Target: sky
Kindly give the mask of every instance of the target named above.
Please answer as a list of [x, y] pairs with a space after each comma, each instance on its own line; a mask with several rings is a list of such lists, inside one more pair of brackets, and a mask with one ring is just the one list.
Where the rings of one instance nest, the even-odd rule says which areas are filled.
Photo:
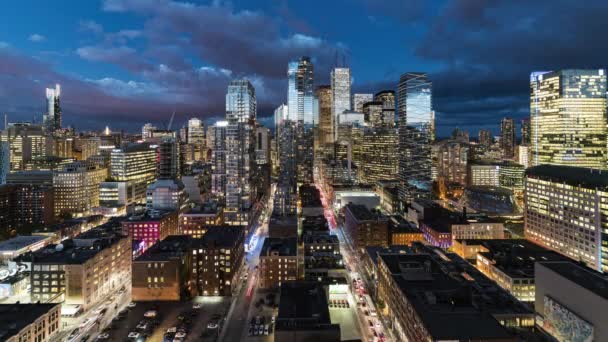
[[604, 68], [608, 59], [608, 37], [605, 23], [608, 16], [608, 1], [529, 0], [323, 0], [291, 1], [283, 0], [229, 1], [113, 0], [62, 1], [6, 0], [0, 16], [0, 113], [7, 113], [10, 121], [41, 120], [45, 107], [45, 88], [61, 83], [63, 122], [79, 129], [102, 129], [107, 125], [116, 130], [138, 131], [146, 121], [165, 128], [173, 111], [177, 114], [173, 125], [180, 126], [190, 117], [199, 117], [210, 123], [224, 117], [226, 86], [231, 79], [247, 77], [254, 85], [258, 101], [258, 118], [264, 125], [271, 126], [273, 109], [286, 101], [287, 87], [286, 71], [288, 62], [306, 54], [314, 60], [316, 85], [327, 84], [330, 70], [336, 63], [345, 61], [353, 73], [353, 92], [370, 93], [395, 88], [401, 73], [415, 71], [428, 73], [433, 85], [433, 100], [438, 136], [446, 136], [456, 127], [470, 131], [473, 137], [482, 128], [498, 133], [500, 119], [504, 117], [523, 118], [529, 115], [529, 76], [532, 71], [545, 71], [566, 68]]

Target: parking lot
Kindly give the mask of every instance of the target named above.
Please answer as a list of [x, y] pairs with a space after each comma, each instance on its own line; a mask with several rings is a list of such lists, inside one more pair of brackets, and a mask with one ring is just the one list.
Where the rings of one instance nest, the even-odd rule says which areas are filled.
[[120, 312], [107, 329], [103, 331], [99, 340], [116, 341], [172, 341], [176, 342], [199, 341], [214, 341], [222, 324], [229, 300], [217, 297], [209, 298], [199, 297], [193, 301], [183, 302], [155, 302], [151, 303], [141, 302], [132, 304], [126, 309]]

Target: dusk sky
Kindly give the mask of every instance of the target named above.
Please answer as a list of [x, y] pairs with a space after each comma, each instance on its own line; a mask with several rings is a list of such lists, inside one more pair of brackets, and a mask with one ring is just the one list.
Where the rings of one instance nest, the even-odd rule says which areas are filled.
[[427, 71], [433, 83], [434, 108], [437, 113], [438, 135], [443, 136], [456, 127], [467, 129], [476, 137], [478, 128], [490, 128], [497, 134], [500, 117], [509, 116], [519, 119], [528, 116], [530, 71], [565, 68], [604, 68], [608, 59], [608, 1], [572, 1], [468, 0], [446, 1], [408, 0], [396, 1], [366, 0], [282, 1], [278, 0], [191, 2], [160, 0], [52, 1], [8, 0], [3, 4], [0, 23], [0, 113], [7, 113], [10, 121], [41, 119], [45, 108], [44, 88], [61, 83], [64, 122], [80, 129], [102, 129], [106, 124], [115, 129], [137, 130], [148, 121], [164, 127], [174, 109], [177, 113], [174, 129], [190, 116], [198, 116], [208, 121], [223, 118], [226, 86], [232, 78], [246, 77], [255, 85], [258, 101], [258, 118], [269, 127], [273, 110], [286, 100], [286, 69], [288, 61], [309, 54], [315, 64], [315, 84], [326, 84], [337, 53], [345, 56], [353, 73], [353, 92], [374, 92], [385, 89], [394, 89], [401, 73], [408, 71]]

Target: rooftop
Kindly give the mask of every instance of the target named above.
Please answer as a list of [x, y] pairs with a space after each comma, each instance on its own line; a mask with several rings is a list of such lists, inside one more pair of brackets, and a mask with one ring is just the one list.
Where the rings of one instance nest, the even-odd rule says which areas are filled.
[[322, 285], [317, 282], [295, 281], [282, 283], [280, 294], [280, 301], [276, 324], [278, 330], [288, 330], [302, 328], [306, 329], [315, 328], [326, 328], [331, 325], [327, 296]]
[[203, 237], [194, 241], [195, 245], [208, 248], [233, 248], [244, 239], [244, 226], [231, 226], [225, 225], [223, 226], [208, 226], [207, 230]]
[[568, 166], [548, 165], [539, 165], [526, 169], [526, 176], [528, 177], [549, 180], [553, 182], [564, 183], [574, 186], [579, 186], [593, 188], [608, 189], [608, 172], [602, 172], [602, 170], [588, 168], [584, 168]]
[[32, 235], [34, 236], [17, 236], [8, 240], [0, 242], [0, 252], [5, 251], [15, 251], [29, 246], [50, 238], [45, 236]]
[[345, 206], [345, 210], [351, 213], [354, 218], [358, 221], [364, 221], [388, 219], [386, 217], [382, 216], [379, 212], [368, 209], [365, 205], [355, 204], [350, 203]]
[[61, 304], [42, 304], [39, 303], [35, 304], [4, 304], [0, 305], [0, 340], [8, 340], [10, 337], [14, 336], [27, 326], [34, 322], [43, 315], [47, 313], [54, 308]]
[[578, 285], [583, 287], [588, 290], [605, 299], [608, 299], [608, 277], [604, 274], [594, 271], [590, 269], [576, 264], [570, 261], [552, 261], [550, 262], [542, 262], [541, 265], [551, 270]]
[[492, 239], [490, 240], [466, 240], [467, 245], [479, 245], [485, 248], [488, 252], [480, 252], [479, 254], [494, 262], [494, 266], [506, 274], [513, 278], [534, 278], [534, 266], [535, 262], [544, 261], [563, 261], [568, 259], [562, 255], [523, 239]]
[[131, 222], [155, 221], [159, 221], [173, 214], [177, 214], [177, 211], [169, 210], [146, 210], [145, 212], [131, 215], [126, 220], [122, 221], [126, 223]]
[[331, 235], [326, 233], [324, 234], [320, 233], [322, 234], [307, 234], [303, 236], [303, 243], [306, 244], [339, 244], [339, 240], [337, 236], [335, 235]]
[[172, 259], [179, 258], [187, 253], [194, 239], [187, 235], [171, 235], [162, 240], [157, 242], [149, 248], [136, 259], [135, 262], [158, 261], [167, 261]]
[[261, 251], [260, 256], [269, 256], [272, 252], [278, 253], [279, 256], [297, 256], [297, 238], [266, 238]]
[[479, 340], [494, 338], [511, 338], [510, 334], [493, 315], [523, 315], [532, 318], [534, 313], [463, 259], [452, 253], [445, 253], [440, 249], [415, 243], [413, 247], [414, 254], [380, 254], [381, 260], [386, 264], [393, 279], [406, 299], [413, 307], [434, 339]]

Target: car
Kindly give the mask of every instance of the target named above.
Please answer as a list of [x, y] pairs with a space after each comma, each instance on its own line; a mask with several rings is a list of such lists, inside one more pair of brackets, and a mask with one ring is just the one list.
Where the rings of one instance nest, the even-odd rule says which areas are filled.
[[110, 335], [107, 333], [102, 333], [98, 335], [96, 339], [99, 340], [106, 340], [110, 338]]
[[258, 335], [263, 335], [264, 331], [264, 328], [261, 324], [258, 329]]
[[202, 308], [202, 304], [200, 303], [196, 303], [193, 305], [193, 309], [197, 310]]
[[127, 337], [130, 339], [134, 339], [132, 340], [138, 339], [141, 335], [137, 332], [130, 332]]
[[167, 329], [167, 333], [176, 333], [177, 331], [177, 327], [171, 327]]
[[264, 335], [268, 335], [269, 333], [269, 326], [267, 323], [264, 328]]
[[67, 341], [75, 341], [77, 337], [80, 333], [80, 330], [78, 329], [74, 329], [70, 334], [67, 339]]
[[136, 329], [141, 330], [146, 330], [148, 327], [148, 323], [144, 321], [141, 321], [136, 327]]
[[128, 308], [132, 308], [136, 307], [136, 303], [134, 302], [130, 302], [127, 306]]
[[248, 336], [252, 336], [253, 334], [253, 327], [249, 327], [248, 332]]
[[271, 318], [271, 322], [273, 325], [276, 321], [276, 316], [273, 315]]
[[155, 318], [157, 316], [157, 312], [154, 310], [149, 310], [144, 313], [144, 317], [149, 318]]
[[256, 316], [255, 319], [255, 324], [257, 325], [261, 324], [261, 318], [260, 316]]
[[208, 322], [207, 328], [210, 329], [216, 329], [218, 328], [218, 324], [214, 322], [210, 322], [209, 324]]
[[186, 337], [187, 335], [187, 333], [183, 332], [177, 332], [175, 336], [175, 338], [179, 338], [182, 339]]

